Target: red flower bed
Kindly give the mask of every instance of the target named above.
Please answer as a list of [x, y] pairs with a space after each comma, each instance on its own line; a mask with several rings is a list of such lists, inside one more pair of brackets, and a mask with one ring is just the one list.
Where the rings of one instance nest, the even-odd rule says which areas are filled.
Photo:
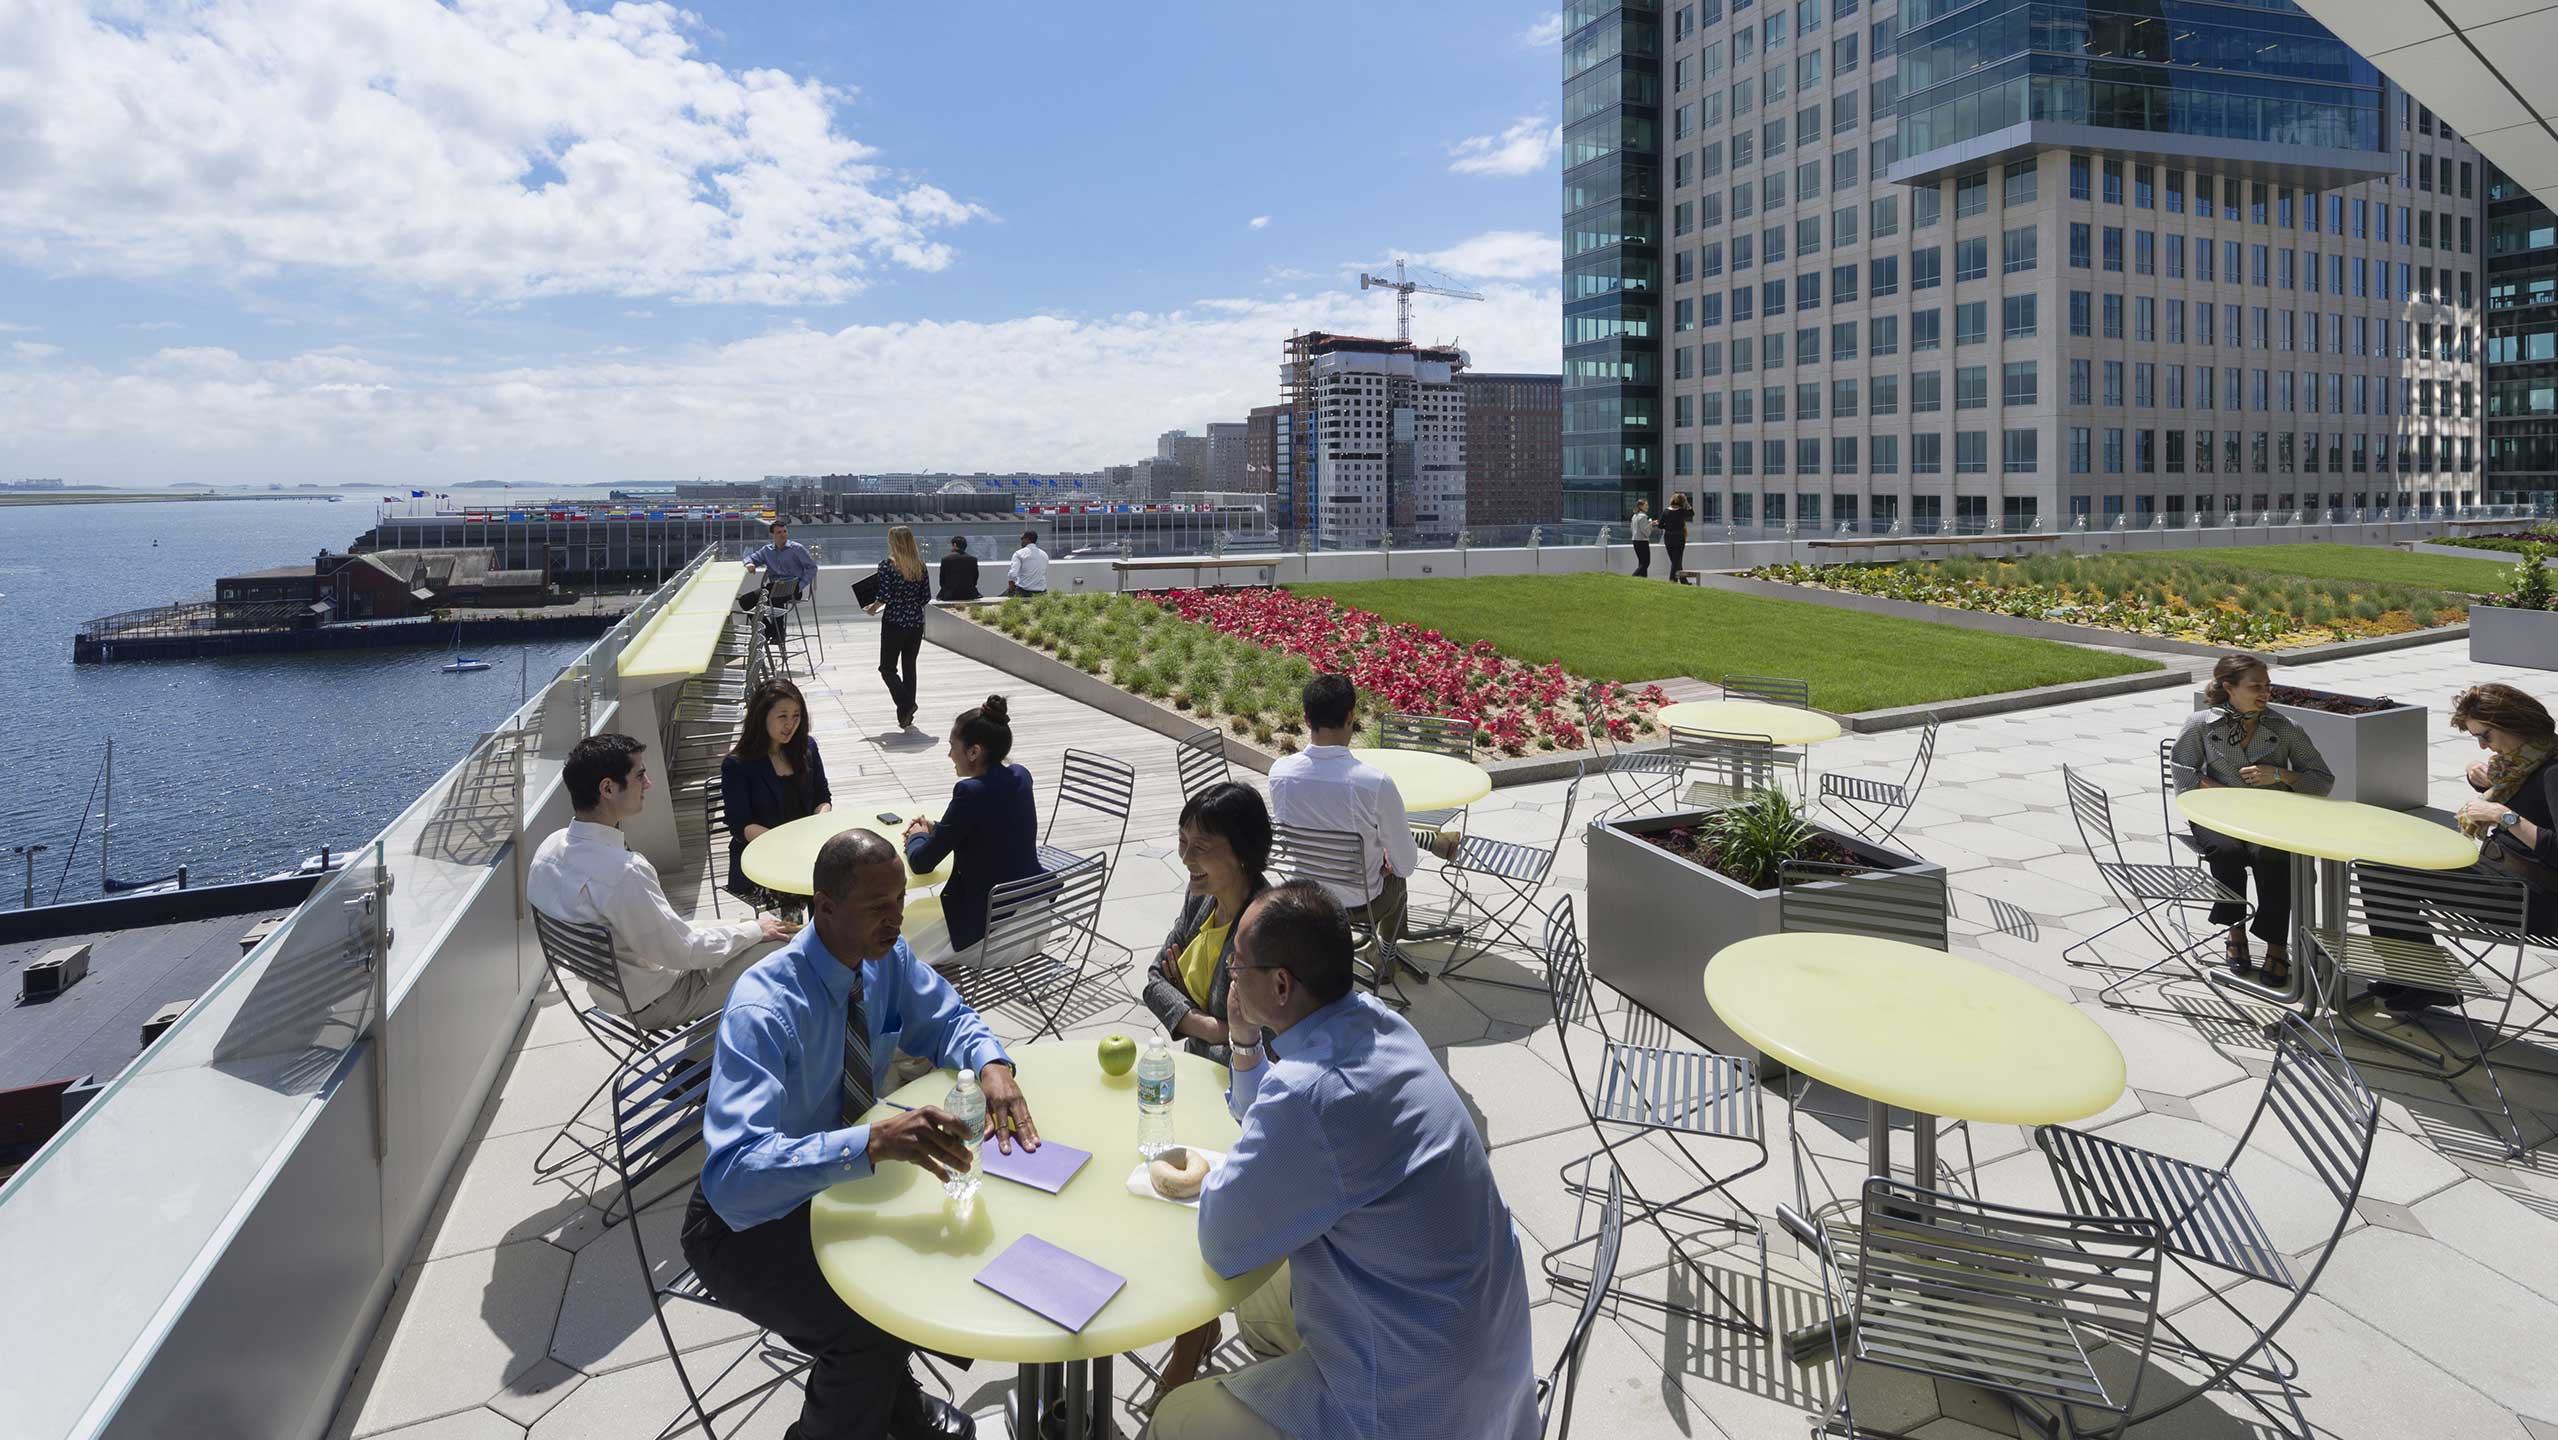
[[[1578, 697], [1585, 684], [1556, 664], [1532, 666], [1502, 656], [1489, 641], [1462, 647], [1437, 631], [1385, 620], [1372, 612], [1279, 589], [1170, 590], [1143, 596], [1184, 619], [1279, 653], [1303, 657], [1321, 672], [1346, 674], [1375, 705], [1393, 711], [1468, 719], [1477, 723], [1480, 743], [1512, 755], [1523, 754], [1541, 738], [1557, 749], [1578, 750], [1586, 744]], [[1648, 714], [1668, 701], [1660, 687], [1597, 682], [1593, 688], [1611, 738], [1623, 743], [1649, 727]]]

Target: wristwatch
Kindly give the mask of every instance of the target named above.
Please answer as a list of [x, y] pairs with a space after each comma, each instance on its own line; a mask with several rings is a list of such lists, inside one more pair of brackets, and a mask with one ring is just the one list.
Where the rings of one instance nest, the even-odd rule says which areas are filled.
[[2496, 822], [2500, 828], [2510, 831], [2519, 823], [2521, 818], [2515, 811], [2508, 809], [2499, 816]]

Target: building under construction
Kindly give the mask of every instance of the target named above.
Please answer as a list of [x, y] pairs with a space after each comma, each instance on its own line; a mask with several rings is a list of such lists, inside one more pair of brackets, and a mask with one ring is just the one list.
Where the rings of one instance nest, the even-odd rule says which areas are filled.
[[1417, 345], [1409, 341], [1308, 332], [1288, 338], [1280, 383], [1292, 439], [1283, 481], [1285, 524], [1309, 533], [1318, 548], [1375, 547], [1391, 527], [1398, 541], [1453, 539], [1466, 525], [1466, 400], [1457, 378], [1469, 363], [1465, 352], [1455, 347]]

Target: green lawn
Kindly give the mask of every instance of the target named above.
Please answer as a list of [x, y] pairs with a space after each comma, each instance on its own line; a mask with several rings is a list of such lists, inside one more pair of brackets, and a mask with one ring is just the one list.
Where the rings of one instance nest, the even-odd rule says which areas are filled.
[[1576, 575], [1382, 581], [1289, 587], [1438, 631], [1463, 643], [1486, 639], [1517, 660], [1555, 662], [1590, 680], [1638, 681], [1685, 675], [1713, 681], [1730, 672], [1808, 678], [1815, 707], [1843, 713], [1932, 702], [2160, 668], [2155, 662], [2063, 644], [1615, 575]]
[[2512, 588], [2511, 564], [2482, 559], [2476, 561], [2357, 545], [2307, 544], [2156, 552], [2157, 558], [2232, 563], [2268, 572], [2315, 579], [2356, 580], [2467, 593], [2497, 593]]

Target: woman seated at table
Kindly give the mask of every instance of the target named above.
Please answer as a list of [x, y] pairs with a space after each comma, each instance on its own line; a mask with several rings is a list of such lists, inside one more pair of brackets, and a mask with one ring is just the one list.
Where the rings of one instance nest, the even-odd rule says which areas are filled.
[[952, 876], [939, 893], [939, 915], [922, 914], [905, 934], [915, 954], [927, 964], [946, 967], [976, 946], [985, 933], [990, 892], [1001, 884], [1040, 873], [1033, 780], [1026, 768], [1006, 762], [1013, 742], [1005, 697], [993, 694], [981, 706], [961, 713], [950, 731], [947, 754], [958, 779], [943, 817], [937, 822], [918, 817], [905, 828], [905, 849], [912, 872], [923, 875], [951, 858]]
[[[2205, 695], [2211, 707], [2189, 716], [2170, 753], [2177, 791], [2240, 786], [2325, 795], [2334, 787], [2333, 773], [2301, 728], [2269, 708], [2271, 684], [2266, 662], [2252, 655], [2232, 654], [2218, 661]], [[2252, 926], [2240, 926], [2245, 907], [2236, 903], [2217, 904], [2210, 913], [2211, 924], [2228, 927], [2226, 958], [2232, 972], [2244, 975], [2252, 969], [2247, 937], [2249, 929], [2267, 945], [2263, 983], [2278, 988], [2289, 984], [2290, 855], [2194, 825], [2193, 831], [2212, 877], [2235, 894], [2245, 895], [2248, 877], [2254, 877], [2257, 904]]]
[[728, 891], [762, 908], [776, 903], [776, 897], [747, 879], [742, 869], [742, 853], [751, 841], [774, 827], [831, 810], [831, 792], [819, 751], [807, 729], [803, 692], [787, 679], [774, 679], [760, 685], [751, 698], [740, 735], [721, 765], [724, 824], [729, 836]]
[[1179, 857], [1188, 874], [1187, 900], [1148, 973], [1144, 990], [1145, 1003], [1167, 1031], [1183, 1040], [1188, 1051], [1224, 1066], [1229, 1056], [1224, 1020], [1233, 928], [1245, 905], [1269, 885], [1264, 873], [1273, 842], [1272, 820], [1260, 793], [1230, 780], [1205, 788], [1187, 802], [1179, 816]]

